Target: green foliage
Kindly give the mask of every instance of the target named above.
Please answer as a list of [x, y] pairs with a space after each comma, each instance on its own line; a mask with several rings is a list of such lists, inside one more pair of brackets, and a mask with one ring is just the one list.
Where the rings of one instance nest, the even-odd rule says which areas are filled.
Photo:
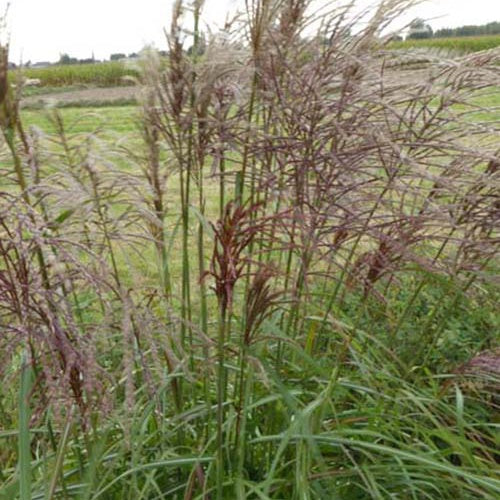
[[74, 64], [78, 63], [78, 62], [77, 58], [71, 57], [66, 53], [64, 53], [60, 55], [59, 64], [62, 65], [67, 65]]
[[126, 58], [126, 54], [122, 53], [113, 53], [115, 54], [111, 54], [110, 59], [112, 61], [114, 61]]
[[443, 28], [435, 31], [434, 36], [436, 38], [465, 37], [475, 36], [479, 36], [500, 35], [500, 22], [493, 22], [483, 25], [468, 25], [455, 28]]
[[26, 68], [22, 70], [26, 77], [32, 79], [40, 79], [42, 87], [61, 87], [75, 85], [94, 85], [104, 87], [108, 87], [117, 86], [125, 84], [123, 78], [126, 77], [137, 77], [138, 71], [132, 68], [128, 68], [124, 64], [114, 61], [104, 63], [59, 65], [42, 68]]
[[391, 48], [400, 49], [418, 49], [423, 48], [440, 49], [452, 51], [460, 53], [472, 53], [496, 48], [500, 46], [500, 35], [494, 35], [492, 36], [460, 37], [452, 38], [432, 38], [424, 40], [407, 40], [403, 42], [392, 42], [390, 45]]
[[433, 31], [430, 25], [425, 23], [423, 19], [415, 19], [411, 24], [409, 29], [409, 33], [407, 37], [408, 40], [419, 40], [432, 38], [433, 34]]

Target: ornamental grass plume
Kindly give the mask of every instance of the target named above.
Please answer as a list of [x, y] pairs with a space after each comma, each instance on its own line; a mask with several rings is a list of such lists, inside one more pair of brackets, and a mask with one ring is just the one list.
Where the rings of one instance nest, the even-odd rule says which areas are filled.
[[[25, 498], [48, 496], [86, 499], [159, 498], [463, 498], [496, 500], [500, 489], [493, 445], [495, 400], [499, 221], [499, 128], [495, 118], [500, 71], [498, 50], [463, 56], [431, 56], [425, 68], [407, 67], [413, 56], [389, 44], [388, 24], [418, 1], [384, 0], [374, 8], [357, 9], [354, 2], [334, 2], [321, 9], [308, 0], [248, 0], [243, 11], [219, 33], [204, 33], [204, 2], [175, 2], [165, 55], [150, 51], [141, 62], [139, 107], [96, 110], [71, 123], [71, 110], [43, 110], [48, 126], [25, 126], [40, 121], [40, 111], [18, 111], [22, 88], [9, 85], [7, 47], [0, 47], [0, 368], [4, 384], [0, 387], [1, 497], [15, 498], [21, 476]], [[119, 132], [95, 124], [100, 114], [120, 121]], [[121, 113], [136, 125], [128, 134]], [[466, 386], [472, 378], [485, 382]]]

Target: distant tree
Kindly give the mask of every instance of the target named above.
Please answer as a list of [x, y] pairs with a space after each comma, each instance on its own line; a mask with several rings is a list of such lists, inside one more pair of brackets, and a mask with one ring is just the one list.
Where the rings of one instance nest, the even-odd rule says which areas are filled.
[[127, 57], [126, 54], [122, 53], [113, 53], [115, 54], [111, 54], [110, 59], [112, 61], [116, 61], [121, 59], [125, 59]]
[[437, 38], [447, 38], [455, 36], [454, 30], [449, 28], [443, 28], [438, 30], [434, 33], [434, 37]]
[[129, 54], [128, 53], [128, 58], [135, 58], [139, 57], [138, 53], [134, 52]]
[[410, 25], [409, 31], [407, 39], [427, 39], [433, 37], [433, 31], [430, 25], [425, 23], [425, 21], [417, 17]]
[[[199, 56], [203, 55], [204, 54], [206, 50], [207, 44], [206, 38], [204, 33], [201, 33], [198, 42], [198, 49], [197, 51]], [[190, 46], [187, 51], [187, 53], [189, 56], [193, 55], [194, 47], [195, 46]]]
[[59, 64], [63, 65], [74, 64], [78, 63], [78, 59], [71, 57], [66, 53], [61, 53], [63, 54], [60, 54]]
[[480, 36], [495, 35], [500, 34], [500, 22], [493, 22], [483, 25], [468, 25], [462, 26], [455, 28], [444, 28], [437, 30], [434, 34], [434, 38], [456, 37], [475, 36]]
[[493, 35], [500, 34], [500, 22], [496, 22], [488, 23], [484, 28], [485, 34], [489, 35]]

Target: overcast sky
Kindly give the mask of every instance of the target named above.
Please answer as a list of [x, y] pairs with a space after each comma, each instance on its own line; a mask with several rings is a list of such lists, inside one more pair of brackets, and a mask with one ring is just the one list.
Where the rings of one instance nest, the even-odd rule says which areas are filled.
[[[159, 48], [164, 48], [163, 28], [168, 25], [173, 0], [10, 0], [11, 5], [8, 20], [8, 25], [11, 41], [11, 60], [15, 62], [32, 60], [32, 62], [44, 60], [56, 61], [63, 52], [79, 58], [91, 57], [93, 52], [98, 59], [108, 58], [110, 53], [119, 52], [129, 53], [138, 51], [146, 44], [153, 43]], [[452, 27], [468, 24], [482, 24], [492, 21], [500, 21], [500, 0], [429, 0], [409, 14], [407, 18], [421, 17], [429, 19], [434, 29], [442, 27]], [[229, 5], [243, 4], [242, 0], [207, 0], [205, 10], [206, 18], [212, 23], [223, 22]], [[0, 0], [0, 7], [4, 10], [7, 0]], [[373, 0], [360, 0], [361, 3], [373, 3]], [[329, 0], [333, 5], [336, 0]]]

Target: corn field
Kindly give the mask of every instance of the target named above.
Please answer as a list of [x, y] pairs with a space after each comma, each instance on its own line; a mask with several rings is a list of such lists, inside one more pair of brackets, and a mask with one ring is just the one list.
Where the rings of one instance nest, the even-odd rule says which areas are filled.
[[[62, 87], [76, 85], [94, 85], [102, 87], [109, 87], [130, 84], [129, 79], [137, 77], [138, 71], [120, 62], [102, 62], [104, 63], [84, 64], [55, 65], [42, 68], [24, 68], [20, 70], [24, 76], [29, 79], [39, 79], [42, 87]], [[15, 72], [13, 72], [14, 79], [15, 81]]]

